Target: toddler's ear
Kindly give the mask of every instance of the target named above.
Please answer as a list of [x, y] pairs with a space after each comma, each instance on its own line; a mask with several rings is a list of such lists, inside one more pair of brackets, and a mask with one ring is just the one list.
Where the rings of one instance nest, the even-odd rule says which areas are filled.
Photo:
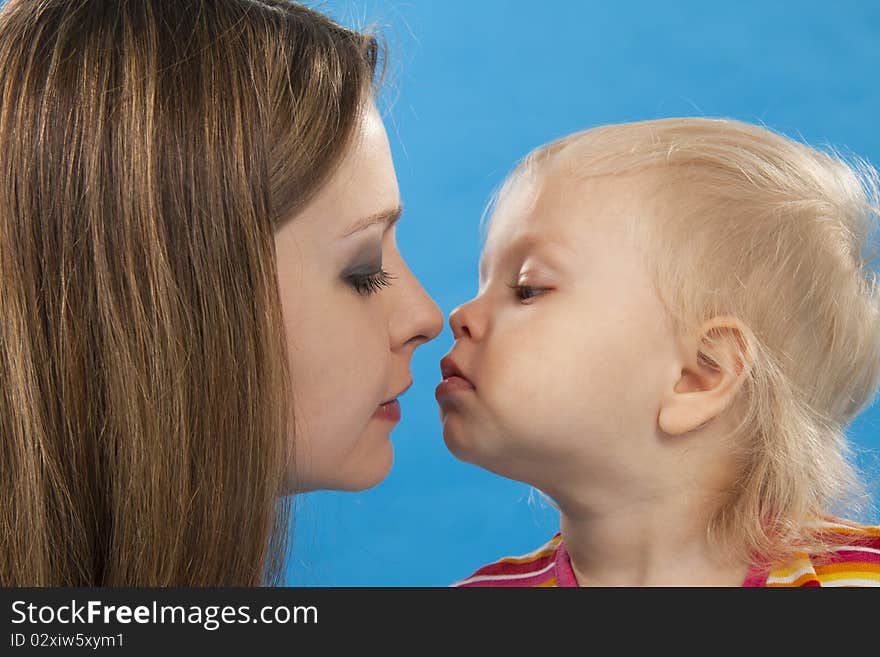
[[701, 427], [722, 413], [731, 403], [749, 374], [754, 361], [751, 345], [754, 339], [751, 330], [737, 318], [728, 316], [718, 316], [704, 323], [694, 337], [683, 341], [685, 365], [662, 401], [658, 423], [663, 432], [673, 435], [680, 435]]

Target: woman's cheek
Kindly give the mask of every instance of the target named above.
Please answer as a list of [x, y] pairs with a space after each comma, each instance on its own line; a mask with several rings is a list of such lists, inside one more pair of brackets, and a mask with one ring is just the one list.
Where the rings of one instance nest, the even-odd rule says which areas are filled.
[[343, 360], [339, 367], [346, 372], [345, 381], [340, 383], [340, 387], [348, 390], [352, 399], [358, 399], [371, 408], [382, 402], [389, 386], [390, 348], [387, 324], [373, 311], [349, 323], [349, 337], [344, 346], [333, 356], [338, 360]]

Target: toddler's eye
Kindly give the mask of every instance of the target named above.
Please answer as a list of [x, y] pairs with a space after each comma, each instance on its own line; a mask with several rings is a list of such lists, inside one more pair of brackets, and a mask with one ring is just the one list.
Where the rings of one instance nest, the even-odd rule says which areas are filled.
[[549, 288], [524, 285], [510, 285], [509, 287], [514, 290], [515, 295], [521, 302], [526, 302], [536, 297], [540, 294], [547, 291]]

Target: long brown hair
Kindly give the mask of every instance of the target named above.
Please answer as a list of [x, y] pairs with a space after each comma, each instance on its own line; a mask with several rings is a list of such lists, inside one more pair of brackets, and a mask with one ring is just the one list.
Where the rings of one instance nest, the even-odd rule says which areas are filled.
[[311, 197], [339, 162], [372, 86], [378, 51], [374, 38], [341, 28], [319, 13], [283, 0], [9, 0], [0, 11], [0, 503], [0, 586], [249, 586], [279, 583], [284, 575], [291, 499], [280, 496], [290, 456], [290, 384], [275, 266], [273, 232]]

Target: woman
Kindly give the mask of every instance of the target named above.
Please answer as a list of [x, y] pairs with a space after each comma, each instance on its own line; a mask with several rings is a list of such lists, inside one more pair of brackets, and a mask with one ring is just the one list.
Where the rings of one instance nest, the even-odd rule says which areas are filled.
[[384, 128], [371, 96], [378, 52], [374, 39], [343, 29], [318, 13], [283, 0], [10, 0], [0, 11], [0, 428], [1, 439], [0, 586], [250, 586], [283, 581], [290, 493], [325, 488], [356, 490], [381, 482], [392, 463], [389, 433], [399, 415], [396, 399], [410, 383], [409, 364], [414, 348], [438, 335], [443, 318], [404, 264], [393, 239], [400, 201]]

